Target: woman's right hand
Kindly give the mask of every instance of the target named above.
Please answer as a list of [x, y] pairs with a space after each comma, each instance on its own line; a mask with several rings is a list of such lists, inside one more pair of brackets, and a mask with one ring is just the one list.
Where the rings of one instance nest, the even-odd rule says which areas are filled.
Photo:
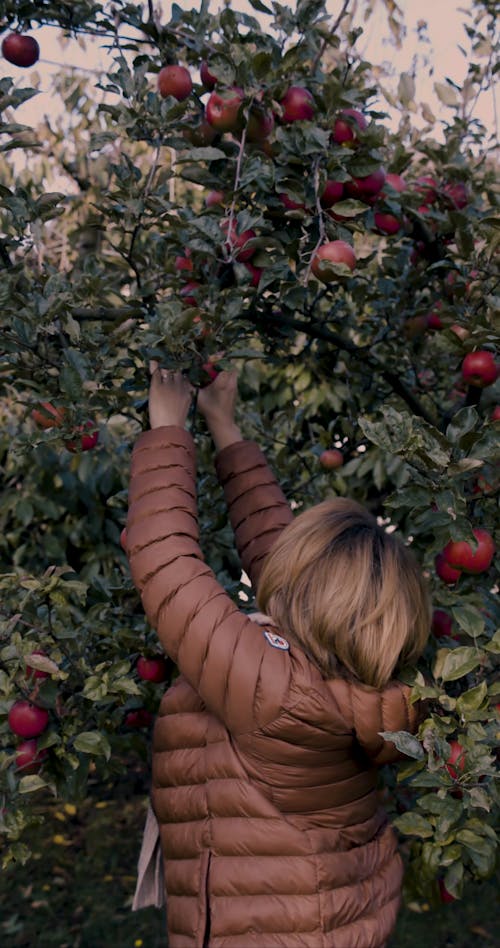
[[197, 404], [198, 409], [204, 417], [218, 451], [235, 442], [243, 440], [241, 433], [234, 420], [235, 407], [237, 396], [237, 373], [233, 371], [221, 371], [212, 383], [204, 388], [199, 390]]

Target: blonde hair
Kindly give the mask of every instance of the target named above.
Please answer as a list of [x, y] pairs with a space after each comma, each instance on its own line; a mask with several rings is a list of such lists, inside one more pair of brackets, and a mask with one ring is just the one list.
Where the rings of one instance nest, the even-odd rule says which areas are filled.
[[344, 672], [377, 689], [384, 688], [398, 666], [416, 661], [424, 649], [430, 630], [430, 600], [424, 580], [414, 556], [399, 538], [386, 532], [365, 508], [350, 499], [336, 498], [319, 504], [300, 514], [284, 529], [265, 560], [257, 588], [257, 601], [260, 608], [269, 615], [284, 634], [289, 634], [308, 654], [327, 677]]

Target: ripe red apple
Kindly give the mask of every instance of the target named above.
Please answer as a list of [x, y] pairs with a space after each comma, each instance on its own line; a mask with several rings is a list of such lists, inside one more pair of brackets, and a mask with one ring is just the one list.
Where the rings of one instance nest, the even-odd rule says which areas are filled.
[[205, 114], [206, 119], [218, 132], [230, 132], [235, 131], [240, 127], [241, 123], [240, 109], [243, 101], [244, 95], [243, 91], [238, 88], [233, 88], [222, 94], [213, 91], [206, 105]]
[[185, 255], [177, 255], [174, 260], [174, 268], [178, 271], [189, 271], [189, 272], [193, 270], [193, 262], [191, 258], [191, 250], [188, 248], [186, 248]]
[[169, 65], [162, 68], [158, 75], [158, 91], [162, 97], [172, 96], [179, 101], [183, 101], [191, 94], [193, 86], [192, 80], [189, 71], [185, 67], [177, 65]]
[[189, 281], [180, 289], [179, 293], [182, 298], [186, 306], [198, 306], [198, 300], [196, 295], [194, 295], [201, 287], [200, 283], [196, 281]]
[[470, 334], [468, 330], [464, 327], [457, 324], [453, 324], [449, 329], [454, 332], [461, 340], [465, 340]]
[[217, 190], [213, 190], [208, 193], [205, 199], [205, 203], [206, 207], [210, 207], [219, 205], [223, 204], [225, 196], [224, 192]]
[[245, 266], [251, 276], [250, 285], [254, 287], [258, 287], [264, 269], [255, 266], [249, 262], [245, 262]]
[[[93, 431], [92, 433], [82, 434], [78, 442], [74, 441], [68, 441], [66, 447], [67, 445], [68, 450], [74, 453], [80, 450], [85, 451], [92, 450], [98, 442], [99, 438], [99, 431]], [[82, 432], [86, 429], [95, 428], [95, 424], [89, 419], [84, 426], [78, 426], [75, 428], [75, 432]]]
[[274, 128], [274, 117], [273, 113], [258, 106], [254, 106], [250, 111], [246, 127], [246, 136], [248, 140], [253, 143], [262, 143], [271, 135]]
[[407, 185], [403, 177], [397, 174], [388, 172], [386, 175], [386, 184], [399, 193], [401, 193], [407, 190]]
[[458, 182], [454, 183], [444, 184], [443, 191], [448, 203], [454, 208], [459, 209], [466, 207], [469, 202], [469, 194], [466, 185], [462, 182]]
[[432, 616], [431, 629], [433, 634], [437, 637], [452, 637], [453, 623], [452, 617], [446, 611], [439, 609], [434, 609]]
[[281, 101], [283, 112], [281, 119], [282, 124], [289, 124], [298, 121], [312, 120], [315, 112], [315, 103], [312, 94], [305, 88], [298, 86], [290, 86]]
[[[356, 257], [351, 246], [344, 241], [340, 240], [325, 242], [316, 252], [311, 263], [311, 270], [316, 278], [325, 283], [333, 282], [339, 279], [339, 273], [335, 270], [335, 265], [342, 264], [347, 266], [352, 272], [356, 265]], [[334, 267], [330, 267], [329, 264], [334, 264]]]
[[24, 68], [28, 68], [38, 61], [40, 52], [39, 43], [32, 37], [16, 33], [11, 33], [2, 41], [2, 53], [5, 59], [12, 64]]
[[355, 126], [362, 131], [366, 129], [368, 124], [366, 119], [361, 111], [351, 108], [347, 108], [342, 110], [336, 119], [333, 127], [332, 136], [334, 142], [341, 145], [345, 144], [352, 145], [358, 140], [356, 135]]
[[20, 743], [16, 749], [16, 768], [23, 771], [23, 774], [30, 774], [37, 773], [41, 768], [48, 753], [46, 749], [37, 750], [37, 742], [34, 738]]
[[472, 530], [477, 542], [477, 547], [474, 551], [467, 541], [450, 541], [442, 552], [447, 563], [452, 567], [473, 574], [478, 574], [489, 569], [495, 553], [495, 544], [490, 534], [482, 528], [476, 528]]
[[131, 710], [126, 714], [124, 722], [126, 726], [133, 728], [138, 728], [149, 727], [153, 721], [153, 714], [144, 708], [138, 708], [140, 709]]
[[352, 196], [361, 200], [369, 199], [379, 194], [384, 185], [386, 179], [384, 168], [380, 168], [369, 175], [362, 177], [355, 177], [346, 183], [346, 190]]
[[209, 67], [207, 61], [202, 61], [200, 68], [200, 78], [201, 82], [208, 91], [212, 91], [217, 83], [217, 77], [210, 72]]
[[299, 203], [290, 198], [285, 192], [280, 192], [278, 195], [282, 203], [287, 210], [306, 210], [306, 205], [302, 203]]
[[443, 328], [443, 324], [439, 314], [439, 312], [442, 308], [442, 302], [438, 300], [434, 304], [432, 309], [428, 313], [426, 318], [427, 322], [427, 327], [432, 330], [439, 330]]
[[469, 385], [482, 388], [491, 385], [496, 381], [499, 371], [493, 353], [487, 350], [476, 350], [467, 354], [462, 363], [462, 376], [465, 382]]
[[333, 448], [334, 449], [327, 449], [322, 452], [319, 457], [319, 461], [322, 467], [328, 470], [340, 468], [344, 462], [344, 458], [341, 451]]
[[144, 656], [140, 656], [137, 662], [137, 673], [142, 680], [158, 683], [165, 681], [168, 676], [168, 667], [166, 659], [161, 656], [154, 658], [148, 658]]
[[[40, 669], [37, 669], [29, 665], [28, 660], [30, 656], [26, 656], [25, 660], [26, 662], [26, 678], [31, 679], [45, 679], [49, 677], [49, 673]], [[38, 655], [46, 657], [45, 653], [41, 650], [34, 650], [30, 655]]]
[[423, 207], [425, 207], [435, 202], [438, 196], [438, 184], [435, 178], [427, 174], [416, 179], [415, 186], [415, 190], [422, 195]]
[[465, 767], [465, 752], [463, 746], [457, 741], [454, 740], [449, 742], [450, 749], [450, 754], [446, 763], [446, 768], [451, 777], [456, 780], [458, 776], [457, 771], [463, 772]]
[[435, 557], [435, 567], [438, 577], [444, 582], [449, 585], [453, 585], [459, 579], [461, 574], [459, 570], [453, 568], [447, 561], [442, 552]]
[[245, 245], [251, 240], [257, 236], [256, 232], [252, 229], [245, 230], [238, 234], [236, 225], [233, 221], [232, 228], [229, 227], [229, 219], [225, 218], [221, 223], [222, 229], [226, 232], [227, 240], [225, 245], [227, 252], [240, 262], [245, 262], [249, 261], [255, 252], [254, 248], [245, 248]]
[[451, 903], [456, 901], [456, 897], [451, 894], [446, 887], [444, 883], [443, 879], [439, 879], [438, 884], [441, 901], [443, 903]]
[[11, 730], [17, 735], [26, 738], [32, 738], [36, 737], [46, 729], [49, 719], [48, 711], [36, 705], [27, 700], [18, 700], [11, 706], [8, 716], [8, 723]]
[[344, 192], [344, 187], [343, 183], [333, 180], [327, 180], [320, 199], [321, 206], [326, 209], [331, 207], [342, 199]]
[[65, 413], [65, 409], [62, 407], [55, 407], [49, 402], [42, 402], [39, 409], [35, 409], [31, 412], [31, 416], [39, 427], [47, 430], [53, 427], [59, 427], [63, 424]]
[[394, 235], [401, 229], [402, 223], [396, 216], [390, 213], [380, 212], [376, 212], [374, 215], [375, 228], [381, 233], [387, 235]]
[[[208, 361], [203, 363], [201, 367], [204, 374], [208, 377], [207, 384], [209, 384], [217, 378], [219, 371], [216, 366], [212, 362]], [[204, 383], [202, 387], [205, 387]]]
[[500, 421], [500, 405], [497, 405], [493, 410], [491, 417], [492, 422], [499, 421]]

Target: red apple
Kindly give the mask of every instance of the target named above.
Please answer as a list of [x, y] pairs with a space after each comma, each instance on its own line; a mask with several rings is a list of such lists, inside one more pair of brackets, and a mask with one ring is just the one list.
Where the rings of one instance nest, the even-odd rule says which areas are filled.
[[438, 183], [432, 176], [424, 175], [416, 179], [415, 186], [416, 184], [415, 190], [422, 195], [423, 202], [423, 206], [428, 210], [427, 206], [435, 202], [438, 196]]
[[273, 113], [258, 106], [254, 106], [250, 111], [246, 127], [246, 136], [249, 141], [255, 143], [262, 143], [271, 135], [274, 128], [274, 117]]
[[161, 656], [154, 658], [148, 658], [144, 656], [140, 656], [137, 662], [137, 673], [142, 680], [158, 683], [165, 681], [168, 676], [168, 665], [166, 659]]
[[285, 192], [280, 192], [278, 195], [282, 203], [287, 210], [306, 210], [306, 205], [302, 203], [299, 203], [290, 198]]
[[24, 68], [28, 68], [38, 61], [40, 52], [39, 43], [32, 37], [16, 33], [11, 33], [2, 41], [2, 53], [5, 59], [12, 64]]
[[216, 366], [212, 362], [208, 361], [202, 364], [202, 369], [206, 376], [208, 376], [208, 385], [212, 382], [218, 377], [219, 371]]
[[447, 561], [442, 552], [435, 557], [435, 567], [438, 577], [444, 582], [449, 585], [453, 585], [459, 579], [461, 574], [459, 570], [453, 568]]
[[457, 324], [453, 324], [449, 329], [456, 334], [455, 335], [462, 340], [464, 340], [470, 335], [469, 331], [464, 327]]
[[450, 753], [446, 763], [446, 768], [452, 779], [456, 780], [458, 776], [457, 771], [463, 772], [465, 767], [465, 752], [463, 746], [457, 741], [454, 740], [449, 742], [450, 749]]
[[432, 633], [437, 637], [441, 638], [448, 637], [452, 637], [453, 623], [452, 617], [445, 611], [438, 608], [433, 610], [431, 626]]
[[[78, 442], [72, 441], [68, 441], [66, 445], [69, 451], [74, 453], [80, 450], [83, 451], [91, 450], [97, 445], [99, 438], [99, 431], [93, 431], [92, 433], [82, 434]], [[95, 428], [95, 424], [89, 419], [84, 426], [78, 426], [75, 428], [75, 432], [82, 432], [86, 429]]]
[[183, 101], [191, 94], [193, 86], [192, 80], [189, 71], [185, 67], [177, 65], [169, 65], [162, 68], [158, 75], [158, 91], [162, 97], [172, 96], [179, 101]]
[[397, 174], [388, 172], [386, 175], [386, 179], [385, 183], [391, 187], [391, 188], [399, 193], [401, 193], [407, 190], [407, 185], [403, 177]]
[[493, 410], [491, 417], [492, 422], [499, 421], [500, 421], [500, 405], [497, 405]]
[[332, 135], [333, 141], [337, 144], [344, 144], [353, 145], [357, 140], [355, 126], [362, 131], [366, 129], [368, 124], [366, 119], [361, 111], [351, 108], [347, 108], [341, 111], [334, 124]]
[[428, 313], [426, 318], [427, 320], [427, 328], [434, 330], [439, 330], [443, 328], [443, 324], [439, 314], [439, 312], [442, 308], [442, 302], [438, 300], [434, 304], [432, 309]]
[[129, 711], [125, 717], [125, 725], [132, 728], [138, 728], [149, 727], [153, 721], [153, 714], [144, 708], [141, 708]]
[[473, 574], [478, 574], [489, 569], [495, 553], [494, 541], [488, 531], [481, 528], [474, 528], [473, 533], [478, 545], [474, 551], [467, 541], [450, 541], [443, 551], [443, 555], [449, 566]]
[[439, 879], [438, 884], [441, 901], [443, 903], [451, 903], [456, 901], [456, 897], [451, 894], [447, 889], [444, 883], [443, 879]]
[[319, 461], [322, 467], [328, 470], [340, 468], [344, 462], [344, 458], [342, 452], [337, 449], [326, 449], [319, 455]]
[[38, 426], [44, 429], [50, 429], [53, 427], [59, 427], [63, 424], [65, 413], [65, 409], [62, 407], [55, 407], [49, 402], [42, 402], [39, 409], [35, 409], [31, 412], [31, 416]]
[[385, 172], [383, 168], [379, 168], [374, 172], [364, 177], [356, 177], [346, 183], [346, 190], [352, 196], [361, 200], [365, 200], [373, 197], [379, 194], [385, 183]]
[[240, 262], [245, 262], [249, 261], [255, 252], [254, 248], [245, 248], [245, 245], [251, 240], [257, 236], [253, 229], [247, 229], [238, 234], [235, 222], [229, 230], [229, 219], [225, 218], [221, 224], [222, 229], [226, 232], [227, 237], [227, 241], [225, 245], [227, 252]]
[[401, 229], [402, 223], [396, 216], [390, 213], [380, 212], [376, 212], [374, 215], [375, 228], [381, 233], [387, 235], [394, 235]]
[[200, 289], [201, 285], [198, 281], [189, 281], [180, 289], [179, 293], [182, 298], [186, 306], [197, 306], [198, 304], [197, 295], [193, 295]]
[[48, 752], [44, 749], [38, 750], [35, 738], [19, 743], [16, 749], [16, 768], [23, 771], [24, 774], [32, 774], [38, 772], [42, 766]]
[[26, 738], [32, 738], [36, 737], [46, 729], [49, 719], [48, 711], [36, 705], [27, 700], [18, 700], [11, 706], [8, 716], [8, 723], [11, 730], [17, 735]]
[[217, 190], [213, 190], [208, 193], [205, 199], [205, 203], [206, 207], [210, 207], [219, 205], [223, 204], [225, 196], [224, 192]]
[[324, 208], [329, 208], [342, 199], [344, 192], [344, 187], [343, 183], [332, 180], [327, 180], [320, 199], [321, 206]]
[[457, 182], [455, 183], [449, 183], [444, 185], [443, 192], [449, 204], [454, 208], [459, 209], [466, 207], [469, 202], [469, 195], [468, 190], [465, 184], [461, 182]]
[[212, 91], [217, 83], [217, 77], [210, 72], [209, 67], [207, 61], [202, 61], [200, 68], [200, 78], [201, 82], [208, 91]]
[[[356, 265], [356, 257], [351, 246], [344, 241], [340, 240], [325, 242], [316, 252], [311, 263], [311, 269], [315, 277], [325, 283], [333, 282], [339, 279], [339, 274], [335, 271], [335, 265], [342, 264], [353, 271]], [[334, 267], [329, 267], [330, 262]]]
[[281, 123], [288, 124], [298, 121], [312, 120], [315, 112], [315, 103], [312, 94], [305, 88], [298, 86], [290, 86], [281, 101], [283, 109], [283, 113], [281, 117]]
[[255, 266], [249, 262], [245, 262], [245, 266], [251, 276], [250, 285], [254, 287], [258, 287], [264, 269]]
[[222, 94], [213, 91], [206, 105], [205, 113], [206, 119], [218, 132], [227, 132], [236, 131], [241, 123], [240, 109], [244, 98], [244, 94], [242, 90], [237, 88], [233, 88]]
[[[40, 669], [37, 669], [29, 665], [28, 660], [30, 656], [25, 656], [26, 666], [26, 678], [31, 679], [45, 679], [49, 677], [49, 673]], [[40, 650], [34, 650], [30, 655], [38, 655], [46, 657], [45, 653]]]
[[191, 258], [191, 252], [189, 248], [186, 248], [185, 255], [177, 255], [174, 260], [174, 268], [178, 271], [187, 271], [191, 272], [193, 269], [193, 262]]
[[462, 363], [462, 376], [465, 382], [469, 385], [482, 388], [493, 384], [496, 380], [498, 375], [499, 369], [495, 361], [493, 353], [487, 350], [476, 350], [467, 354]]

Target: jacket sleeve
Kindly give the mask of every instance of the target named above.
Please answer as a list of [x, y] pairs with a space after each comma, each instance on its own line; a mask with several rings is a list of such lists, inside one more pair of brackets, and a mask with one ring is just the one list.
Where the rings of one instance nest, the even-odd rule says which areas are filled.
[[289, 654], [269, 646], [264, 635], [234, 604], [203, 559], [199, 546], [195, 480], [195, 456], [193, 440], [186, 430], [175, 427], [162, 427], [143, 433], [137, 441], [132, 455], [127, 526], [127, 549], [133, 581], [140, 593], [148, 621], [154, 627], [165, 650], [198, 693], [208, 708], [220, 718], [233, 733], [241, 733], [269, 723], [280, 712], [290, 676]]
[[268, 465], [264, 455], [256, 443], [242, 440], [222, 450], [215, 461], [219, 480], [223, 487], [231, 524], [234, 530], [236, 546], [244, 569], [255, 589], [266, 556], [284, 527], [293, 520], [293, 514], [287, 501]]
[[345, 682], [352, 718], [352, 723], [355, 737], [365, 752], [378, 767], [404, 758], [392, 742], [381, 737], [379, 732], [392, 731], [404, 731], [415, 733], [424, 714], [424, 706], [422, 702], [410, 703], [411, 687], [394, 679], [382, 692], [355, 684]]

